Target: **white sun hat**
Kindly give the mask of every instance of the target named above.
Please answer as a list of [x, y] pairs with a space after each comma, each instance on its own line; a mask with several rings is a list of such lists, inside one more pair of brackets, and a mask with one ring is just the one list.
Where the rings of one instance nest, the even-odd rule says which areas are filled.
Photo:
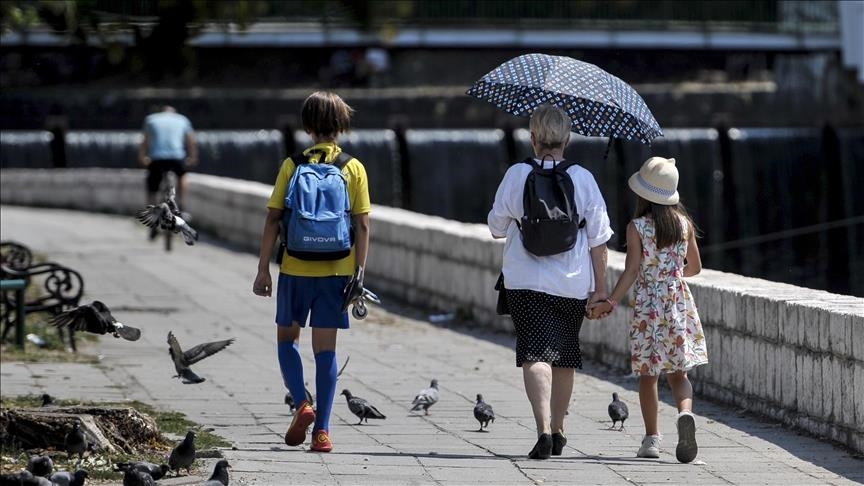
[[639, 171], [635, 173], [629, 178], [628, 185], [639, 196], [653, 203], [664, 205], [676, 205], [679, 201], [679, 196], [677, 189], [679, 175], [674, 158], [652, 157], [645, 161]]

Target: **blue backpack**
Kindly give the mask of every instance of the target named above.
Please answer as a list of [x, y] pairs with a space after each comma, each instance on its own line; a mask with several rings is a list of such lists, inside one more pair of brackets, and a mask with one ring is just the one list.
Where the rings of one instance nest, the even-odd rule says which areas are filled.
[[308, 158], [301, 153], [292, 157], [296, 167], [288, 187], [283, 215], [283, 233], [282, 238], [287, 254], [299, 259], [313, 261], [339, 260], [348, 256], [353, 244], [353, 232], [347, 181], [341, 170], [353, 157], [342, 151], [333, 163], [309, 163]]

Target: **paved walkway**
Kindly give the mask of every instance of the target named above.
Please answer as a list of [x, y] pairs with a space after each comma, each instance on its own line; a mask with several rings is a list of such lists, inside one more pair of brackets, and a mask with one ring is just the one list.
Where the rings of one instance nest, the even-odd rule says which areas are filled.
[[[39, 253], [80, 270], [86, 280], [86, 301], [100, 299], [113, 308], [118, 319], [143, 328], [142, 340], [132, 343], [107, 337], [85, 351], [102, 356], [99, 365], [2, 363], [2, 394], [11, 395], [48, 392], [59, 397], [104, 400], [134, 399], [182, 412], [236, 444], [224, 453], [232, 465], [232, 484], [445, 485], [480, 484], [852, 484], [864, 480], [864, 462], [835, 447], [729, 408], [697, 400], [699, 463], [684, 465], [675, 462], [674, 408], [664, 403], [661, 424], [667, 436], [660, 460], [635, 459], [642, 429], [634, 380], [590, 363], [578, 375], [567, 425], [569, 443], [562, 458], [534, 462], [525, 458], [535, 439], [534, 426], [509, 336], [470, 331], [469, 325], [448, 327], [428, 323], [428, 315], [387, 302], [340, 337], [339, 358], [352, 357], [338, 385], [374, 403], [389, 418], [359, 426], [341, 396], [337, 397], [332, 420], [333, 454], [309, 453], [305, 447], [286, 447], [281, 440], [290, 418], [277, 366], [273, 325], [274, 301], [250, 294], [257, 258], [206, 239], [192, 248], [178, 244], [170, 255], [145, 240], [145, 232], [132, 218], [3, 206], [0, 210], [1, 238], [23, 242]], [[235, 345], [194, 367], [207, 381], [199, 385], [184, 385], [174, 378], [165, 338], [169, 329], [187, 347], [207, 340], [237, 337]], [[436, 377], [441, 384], [441, 399], [428, 416], [409, 416], [407, 410], [413, 395]], [[631, 406], [627, 432], [610, 431], [606, 408], [613, 391]], [[478, 433], [472, 411], [475, 394], [482, 392], [498, 416], [489, 433]], [[303, 337], [308, 382], [315, 384], [308, 335]]]

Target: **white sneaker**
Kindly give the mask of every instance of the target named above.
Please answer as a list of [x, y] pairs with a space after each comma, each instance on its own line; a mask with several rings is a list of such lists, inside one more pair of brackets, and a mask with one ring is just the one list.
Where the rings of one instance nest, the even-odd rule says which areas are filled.
[[690, 411], [684, 411], [679, 413], [676, 421], [678, 432], [678, 443], [676, 449], [676, 456], [680, 463], [688, 463], [694, 460], [698, 452], [698, 448], [695, 437], [695, 433], [696, 427], [695, 422], [695, 418]]
[[644, 458], [659, 458], [661, 437], [658, 435], [646, 436], [643, 439], [641, 446], [637, 453], [637, 457]]

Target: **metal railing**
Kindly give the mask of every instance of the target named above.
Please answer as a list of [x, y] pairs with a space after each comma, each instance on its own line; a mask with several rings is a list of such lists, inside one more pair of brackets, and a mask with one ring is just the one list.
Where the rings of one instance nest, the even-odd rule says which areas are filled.
[[[620, 30], [687, 30], [698, 29], [769, 32], [836, 32], [838, 28], [837, 0], [518, 0], [262, 0], [247, 0], [190, 2], [192, 9], [179, 10], [183, 2], [159, 2], [155, 0], [92, 0], [85, 2], [68, 2], [79, 23], [92, 21], [148, 24], [158, 22], [160, 17], [183, 16], [190, 24], [201, 25], [217, 23], [246, 26], [256, 23], [309, 23], [335, 27], [358, 27], [366, 29], [409, 27], [434, 27], [577, 28], [587, 27]], [[5, 8], [32, 9], [39, 4], [31, 0], [10, 0]]]

